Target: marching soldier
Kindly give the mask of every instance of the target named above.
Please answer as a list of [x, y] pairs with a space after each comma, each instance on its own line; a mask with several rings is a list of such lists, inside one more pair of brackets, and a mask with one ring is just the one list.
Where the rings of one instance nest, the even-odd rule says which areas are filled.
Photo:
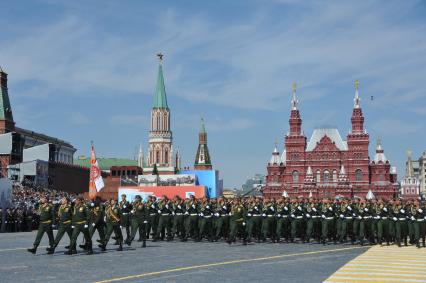
[[146, 229], [146, 239], [149, 239], [150, 234], [152, 229], [152, 235], [156, 235], [155, 234], [157, 230], [158, 222], [158, 203], [156, 202], [156, 198], [153, 196], [149, 196], [146, 204], [148, 211], [148, 223]]
[[115, 199], [111, 199], [107, 205], [106, 206], [105, 214], [106, 216], [106, 232], [105, 239], [103, 243], [99, 245], [99, 246], [103, 252], [104, 250], [105, 252], [107, 244], [113, 232], [115, 233], [119, 246], [117, 250], [122, 251], [123, 250], [122, 245], [123, 241], [123, 237], [121, 227], [121, 213], [120, 208]]
[[323, 245], [326, 245], [328, 239], [331, 238], [330, 235], [333, 230], [334, 219], [335, 217], [335, 213], [333, 205], [330, 204], [328, 199], [324, 199], [321, 211], [321, 215], [322, 221], [321, 220], [322, 228], [322, 241]]
[[377, 236], [378, 242], [381, 246], [382, 244], [384, 239], [386, 242], [388, 246], [390, 244], [389, 225], [390, 213], [390, 209], [380, 198], [378, 205], [379, 214], [377, 215], [381, 218], [378, 220], [377, 227]]
[[130, 246], [136, 235], [136, 233], [142, 229], [142, 234], [141, 232], [142, 240], [142, 248], [146, 248], [146, 238], [145, 240], [146, 234], [145, 227], [148, 222], [147, 219], [147, 209], [146, 205], [142, 202], [142, 199], [140, 195], [136, 195], [138, 196], [135, 196], [135, 200], [132, 205], [131, 218], [131, 234], [130, 238], [126, 240], [126, 243]]
[[213, 241], [212, 227], [212, 223], [213, 209], [211, 205], [211, 203], [209, 199], [204, 199], [201, 207], [199, 217], [200, 215], [199, 221], [200, 225], [199, 226], [198, 241], [201, 241], [204, 235], [206, 235], [209, 241]]
[[158, 212], [160, 216], [158, 225], [156, 233], [153, 239], [153, 242], [158, 241], [161, 235], [161, 240], [164, 240], [163, 233], [167, 231], [167, 241], [171, 241], [172, 239], [172, 230], [171, 232], [172, 224], [172, 207], [173, 207], [172, 203], [168, 198], [168, 197], [164, 195], [162, 199], [160, 201], [158, 205]]
[[183, 239], [185, 234], [184, 219], [185, 208], [185, 204], [184, 200], [177, 195], [176, 195], [174, 199], [173, 206], [173, 228], [172, 230], [174, 235], [182, 240]]
[[186, 209], [185, 216], [186, 214], [185, 225], [185, 236], [182, 241], [187, 241], [187, 238], [190, 237], [194, 240], [198, 238], [198, 217], [199, 209], [197, 199], [196, 201], [195, 196], [191, 195], [189, 200], [186, 203]]
[[294, 200], [291, 210], [291, 242], [295, 242], [293, 241], [299, 236], [304, 242], [304, 235], [303, 226], [304, 210], [302, 204], [298, 200]]
[[91, 237], [89, 235], [88, 225], [90, 218], [90, 211], [84, 203], [84, 199], [81, 195], [75, 199], [75, 204], [72, 215], [72, 227], [73, 231], [69, 247], [69, 251], [64, 253], [70, 255], [77, 253], [76, 246], [76, 242], [81, 231], [84, 236], [87, 250], [87, 254], [93, 254]]
[[61, 204], [58, 210], [58, 223], [59, 221], [58, 231], [54, 240], [54, 242], [53, 246], [47, 248], [48, 254], [53, 254], [60, 241], [65, 233], [67, 233], [69, 237], [69, 238], [71, 242], [72, 234], [72, 208], [69, 201], [66, 197], [65, 197], [61, 199]]
[[130, 218], [131, 204], [127, 201], [126, 196], [127, 195], [123, 194], [121, 196], [122, 199], [119, 204], [120, 209], [121, 213], [121, 227], [125, 228], [126, 232], [126, 239], [128, 239], [130, 235]]
[[257, 198], [253, 197], [250, 201], [247, 207], [247, 232], [248, 242], [251, 242], [253, 236], [257, 236], [255, 237], [260, 241], [262, 222], [262, 215], [261, 210], [262, 212], [262, 206], [260, 202]]
[[230, 233], [229, 238], [227, 242], [230, 246], [236, 239], [236, 236], [239, 231], [243, 232], [242, 233], [243, 243], [245, 245], [247, 244], [246, 239], [245, 227], [244, 227], [246, 223], [244, 217], [245, 213], [245, 209], [243, 205], [241, 204], [241, 200], [237, 198], [232, 205], [231, 209], [230, 222]]
[[347, 203], [349, 202], [345, 199], [342, 203], [339, 218], [340, 216], [341, 222], [341, 223], [339, 234], [339, 240], [341, 244], [347, 240], [347, 234], [351, 234], [353, 225], [353, 212], [352, 205]]
[[412, 221], [414, 222], [413, 227], [414, 225], [414, 232], [415, 236], [414, 237], [414, 241], [418, 249], [421, 247], [420, 240], [422, 240], [422, 244], [424, 248], [425, 246], [425, 241], [426, 227], [425, 225], [426, 213], [420, 206], [420, 204], [417, 200], [414, 204], [414, 209], [412, 217]]
[[48, 202], [48, 198], [46, 196], [42, 196], [40, 200], [40, 205], [39, 209], [40, 221], [36, 238], [33, 245], [33, 248], [28, 249], [28, 252], [35, 254], [39, 245], [44, 234], [45, 233], [48, 235], [50, 248], [54, 246], [54, 239], [52, 227], [54, 221], [54, 217], [53, 206]]
[[227, 230], [229, 222], [230, 207], [226, 199], [222, 198], [219, 198], [219, 200], [216, 205], [214, 215], [216, 219], [215, 232], [215, 241], [219, 240], [222, 235], [224, 239], [228, 235]]
[[393, 220], [395, 224], [395, 239], [398, 246], [398, 247], [402, 247], [401, 246], [402, 239], [404, 242], [405, 246], [407, 246], [407, 229], [408, 231], [407, 224], [407, 215], [405, 210], [403, 206], [402, 205], [400, 200], [396, 200], [393, 209]]
[[275, 241], [275, 212], [276, 214], [275, 200], [270, 200], [266, 199], [262, 210], [262, 218], [263, 216], [262, 223], [262, 241], [263, 239], [264, 243], [269, 235], [271, 239], [274, 243]]
[[310, 239], [313, 238], [317, 240], [319, 243], [320, 239], [320, 228], [321, 224], [320, 219], [321, 215], [320, 214], [320, 208], [318, 204], [315, 200], [311, 199], [306, 208], [305, 216], [307, 220], [307, 226], [306, 231], [305, 242], [309, 243]]

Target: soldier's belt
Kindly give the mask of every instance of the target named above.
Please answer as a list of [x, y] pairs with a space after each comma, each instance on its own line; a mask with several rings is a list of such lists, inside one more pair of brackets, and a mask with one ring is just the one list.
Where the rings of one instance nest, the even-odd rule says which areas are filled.
[[183, 213], [176, 213], [174, 214], [178, 216], [183, 215]]
[[169, 216], [171, 214], [167, 213], [163, 213], [160, 215], [165, 216]]
[[388, 219], [388, 217], [381, 217], [382, 220], [384, 220]]
[[[51, 220], [47, 220], [45, 221], [41, 221], [42, 224], [49, 224], [53, 221]], [[13, 223], [15, 221], [9, 221]]]
[[312, 219], [319, 218], [321, 216], [312, 216]]
[[67, 221], [60, 222], [63, 224], [67, 224], [71, 223], [71, 220], [67, 220]]
[[86, 224], [86, 221], [77, 221], [79, 222], [75, 222], [75, 224], [81, 225], [82, 224]]
[[327, 217], [324, 219], [329, 220], [331, 220], [335, 218], [333, 217]]
[[426, 220], [424, 219], [418, 219], [415, 221], [420, 222], [422, 222]]
[[155, 213], [152, 213], [148, 215], [152, 216], [155, 216], [157, 214]]
[[253, 217], [260, 217], [262, 215], [260, 214], [252, 214]]
[[398, 220], [403, 221], [407, 220], [405, 219], [407, 218], [398, 218]]
[[302, 216], [297, 216], [294, 218], [298, 219], [302, 219], [304, 217]]
[[364, 216], [363, 219], [371, 219], [373, 217], [371, 216]]
[[122, 213], [122, 215], [127, 215], [129, 213]]
[[209, 215], [206, 215], [202, 217], [206, 218], [211, 218], [213, 216]]
[[196, 213], [194, 214], [190, 214], [190, 216], [197, 216], [199, 214]]
[[345, 219], [353, 219], [353, 217], [345, 217]]
[[267, 217], [274, 217], [274, 215], [267, 215]]

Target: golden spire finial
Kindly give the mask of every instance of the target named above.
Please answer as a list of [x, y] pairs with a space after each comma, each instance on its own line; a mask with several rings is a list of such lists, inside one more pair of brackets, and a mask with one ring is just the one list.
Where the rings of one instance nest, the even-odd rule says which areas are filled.
[[164, 56], [161, 52], [156, 54], [159, 59], [160, 62], [162, 62]]
[[297, 88], [297, 83], [295, 82], [293, 82], [292, 86], [293, 92], [296, 92]]
[[359, 88], [359, 80], [355, 80], [355, 87], [357, 91]]

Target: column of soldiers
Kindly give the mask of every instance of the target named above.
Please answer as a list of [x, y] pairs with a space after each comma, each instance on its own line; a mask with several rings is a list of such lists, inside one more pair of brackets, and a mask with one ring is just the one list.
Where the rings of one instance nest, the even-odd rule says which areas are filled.
[[[184, 242], [190, 239], [199, 242], [205, 240], [212, 242], [223, 240], [230, 244], [240, 239], [244, 245], [253, 241], [262, 242], [270, 241], [275, 243], [300, 241], [304, 243], [315, 241], [324, 245], [331, 243], [373, 244], [388, 245], [393, 243], [399, 246], [410, 244], [425, 248], [426, 226], [426, 204], [415, 201], [389, 200], [391, 201], [352, 199], [324, 199], [282, 198], [277, 200], [257, 197], [228, 199], [224, 198], [212, 199], [205, 198], [197, 199], [193, 196], [187, 199], [182, 199], [177, 196], [170, 200], [164, 195], [160, 200], [151, 195], [145, 202], [137, 195], [132, 203], [126, 201], [126, 196], [122, 194], [120, 203], [113, 199], [103, 203], [99, 198], [87, 204], [81, 196], [72, 203], [66, 198], [62, 199], [60, 208], [56, 211], [46, 198], [41, 198], [39, 209], [40, 224], [33, 248], [27, 251], [35, 253], [45, 232], [49, 238], [48, 254], [52, 254], [63, 236], [67, 234], [70, 240], [66, 254], [75, 254], [78, 235], [82, 232], [85, 242], [79, 246], [89, 254], [93, 253], [91, 239], [97, 229], [99, 237], [98, 241], [100, 249], [104, 251], [111, 237], [115, 239], [119, 251], [123, 250], [123, 244], [130, 246], [138, 233], [143, 249], [151, 236], [153, 242], [163, 240], [171, 241], [177, 238]], [[52, 228], [58, 225], [58, 231], [54, 239]]]

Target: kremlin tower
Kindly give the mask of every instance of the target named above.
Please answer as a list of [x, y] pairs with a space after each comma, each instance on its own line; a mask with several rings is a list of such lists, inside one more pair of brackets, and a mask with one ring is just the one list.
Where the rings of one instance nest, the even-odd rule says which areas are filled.
[[212, 165], [208, 148], [207, 143], [207, 133], [205, 129], [204, 121], [205, 120], [201, 119], [201, 128], [199, 134], [199, 143], [195, 161], [194, 168], [196, 170], [212, 170]]

